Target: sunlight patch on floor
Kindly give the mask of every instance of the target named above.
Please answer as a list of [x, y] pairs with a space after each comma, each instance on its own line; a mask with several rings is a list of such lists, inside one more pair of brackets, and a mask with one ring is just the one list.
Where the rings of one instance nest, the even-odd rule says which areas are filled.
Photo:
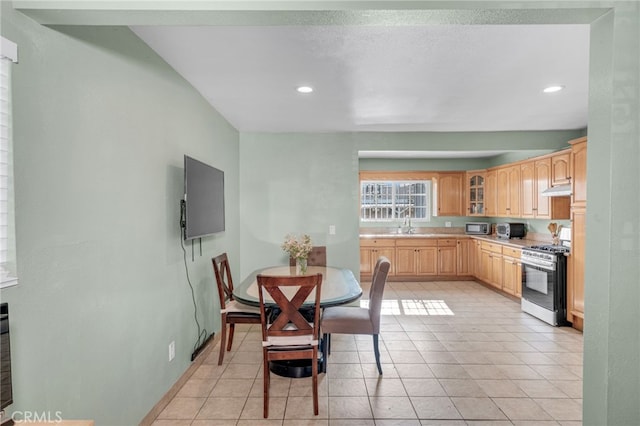
[[[412, 299], [395, 300], [393, 299], [387, 299], [382, 301], [381, 310], [381, 315], [395, 315], [418, 316], [451, 316], [456, 315], [448, 306], [444, 300]], [[369, 300], [360, 300], [360, 306], [364, 308], [368, 308]]]

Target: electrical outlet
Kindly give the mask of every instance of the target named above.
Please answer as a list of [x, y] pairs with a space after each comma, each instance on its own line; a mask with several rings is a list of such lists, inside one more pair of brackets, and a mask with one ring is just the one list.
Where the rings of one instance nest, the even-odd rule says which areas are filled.
[[169, 345], [169, 361], [171, 362], [175, 357], [175, 341], [171, 341]]
[[336, 233], [336, 229], [335, 225], [329, 225], [329, 235], [335, 235]]
[[445, 222], [445, 227], [452, 227], [452, 222], [448, 221]]

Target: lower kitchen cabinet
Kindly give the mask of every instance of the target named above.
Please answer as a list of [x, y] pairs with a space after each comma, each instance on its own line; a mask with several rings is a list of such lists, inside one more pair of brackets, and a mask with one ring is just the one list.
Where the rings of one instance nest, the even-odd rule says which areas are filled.
[[417, 250], [418, 262], [417, 275], [423, 276], [424, 275], [437, 275], [437, 266], [438, 258], [437, 247], [422, 247]]
[[457, 275], [464, 276], [470, 275], [474, 275], [475, 265], [475, 253], [474, 248], [476, 240], [469, 238], [464, 239], [457, 239]]
[[[375, 239], [361, 238], [360, 257], [361, 276], [368, 276], [372, 275], [378, 256], [386, 256], [392, 261], [392, 268], [389, 276], [397, 280], [445, 277], [472, 276], [508, 294], [520, 297], [522, 284], [520, 257], [521, 249], [497, 242], [461, 236], [450, 238], [424, 238], [412, 236], [413, 237], [394, 237]], [[576, 300], [575, 309], [583, 309], [583, 302]], [[579, 298], [583, 293], [579, 288], [575, 294]]]
[[437, 240], [433, 239], [422, 239], [413, 238], [409, 239], [400, 239], [396, 240], [396, 276], [422, 276], [437, 275], [438, 271], [438, 253]]
[[501, 290], [502, 290], [503, 282], [502, 246], [500, 244], [485, 242], [481, 242], [481, 274], [480, 278], [487, 283]]
[[567, 284], [567, 320], [571, 322], [577, 329], [583, 329], [584, 313], [584, 269], [586, 229], [586, 208], [572, 208], [572, 240], [571, 253], [568, 259]]
[[508, 247], [503, 247], [503, 255], [502, 259], [503, 269], [503, 273], [502, 290], [512, 295], [520, 297], [522, 289], [522, 269], [520, 259], [521, 250], [519, 249]]
[[360, 273], [363, 275], [371, 275], [375, 267], [377, 261], [380, 256], [384, 256], [388, 258], [392, 264], [388, 275], [392, 277], [395, 273], [395, 256], [396, 252], [394, 239], [360, 239]]
[[444, 276], [457, 275], [457, 239], [438, 239], [438, 275]]
[[472, 275], [476, 277], [480, 277], [482, 269], [482, 261], [481, 256], [482, 252], [481, 247], [481, 241], [476, 239], [472, 239], [473, 243], [471, 256], [473, 257], [473, 262]]

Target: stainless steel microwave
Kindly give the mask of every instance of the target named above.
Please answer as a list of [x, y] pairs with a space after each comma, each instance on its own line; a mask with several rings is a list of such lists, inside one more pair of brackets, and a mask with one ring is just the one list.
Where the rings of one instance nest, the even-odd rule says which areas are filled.
[[465, 223], [465, 233], [473, 235], [486, 235], [490, 234], [491, 230], [491, 224], [487, 223], [474, 222], [472, 223]]

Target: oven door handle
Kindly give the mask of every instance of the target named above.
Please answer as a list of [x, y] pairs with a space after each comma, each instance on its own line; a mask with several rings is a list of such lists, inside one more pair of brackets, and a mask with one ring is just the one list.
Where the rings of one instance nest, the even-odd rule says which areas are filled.
[[556, 269], [556, 263], [552, 262], [532, 261], [528, 259], [521, 259], [521, 262], [522, 266], [529, 266], [547, 271], [555, 271]]

